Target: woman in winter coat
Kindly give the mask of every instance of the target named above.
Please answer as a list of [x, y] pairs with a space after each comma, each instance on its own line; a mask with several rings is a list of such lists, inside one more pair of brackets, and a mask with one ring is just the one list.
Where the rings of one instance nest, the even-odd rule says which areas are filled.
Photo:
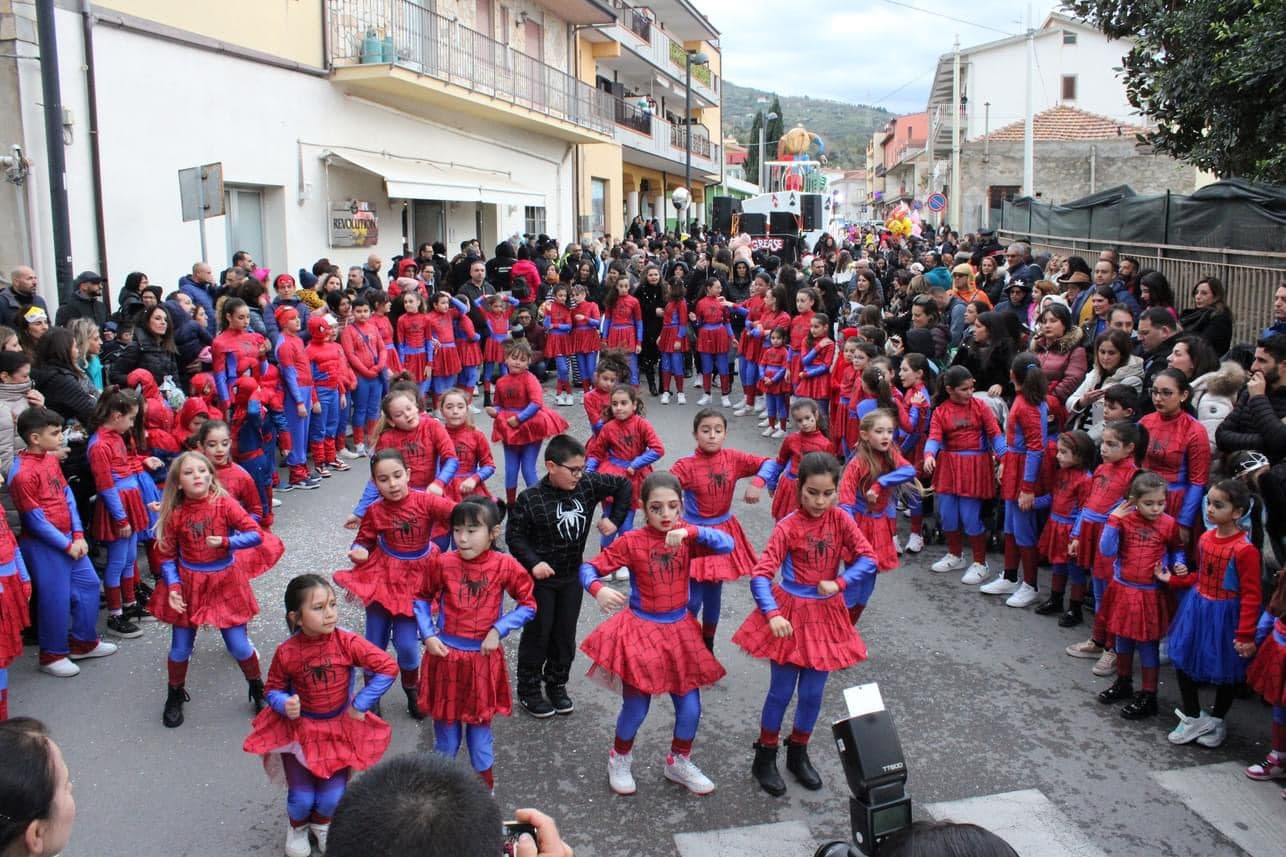
[[950, 365], [961, 365], [968, 368], [975, 380], [975, 393], [986, 393], [994, 398], [1003, 398], [1007, 402], [1012, 400], [1014, 393], [1011, 371], [1013, 359], [1018, 352], [1017, 332], [1009, 314], [992, 311], [980, 315], [974, 325], [972, 342], [959, 348]]
[[1100, 440], [1104, 423], [1104, 393], [1111, 387], [1118, 385], [1128, 386], [1137, 394], [1142, 395], [1144, 368], [1142, 358], [1133, 354], [1129, 335], [1120, 330], [1112, 329], [1099, 336], [1092, 345], [1093, 365], [1079, 386], [1065, 401], [1072, 427], [1087, 431], [1096, 443]]
[[77, 368], [79, 356], [73, 335], [67, 328], [55, 327], [42, 337], [38, 347], [36, 364], [31, 376], [36, 388], [45, 396], [45, 406], [55, 411], [66, 421], [77, 421], [81, 433], [69, 437], [68, 452], [61, 465], [64, 475], [72, 486], [78, 509], [88, 510], [94, 491], [94, 484], [89, 470], [86, 452], [91, 422], [98, 400], [98, 391], [93, 388], [86, 375]]
[[1206, 429], [1210, 444], [1212, 456], [1216, 453], [1215, 433], [1222, 422], [1231, 413], [1240, 394], [1245, 389], [1248, 378], [1246, 370], [1234, 361], [1223, 361], [1218, 370], [1201, 375], [1191, 383], [1193, 405], [1198, 419]]
[[150, 284], [147, 276], [144, 272], [135, 271], [128, 274], [118, 296], [115, 318], [121, 324], [130, 324], [137, 312], [143, 308], [142, 292]]
[[205, 325], [196, 322], [185, 308], [176, 300], [167, 300], [164, 306], [169, 314], [174, 344], [178, 353], [178, 366], [188, 377], [201, 371], [201, 353], [212, 345], [213, 337]]
[[1049, 393], [1062, 402], [1080, 385], [1087, 373], [1087, 358], [1082, 340], [1082, 332], [1080, 328], [1072, 324], [1070, 312], [1064, 305], [1052, 303], [1043, 310], [1038, 318], [1037, 335], [1033, 336], [1031, 351], [1037, 355], [1043, 373], [1047, 380]]
[[137, 369], [146, 369], [159, 387], [168, 376], [181, 389], [186, 390], [187, 375], [181, 370], [179, 352], [175, 343], [172, 320], [167, 306], [156, 306], [139, 317], [132, 340], [111, 364], [109, 380], [114, 384], [125, 386], [130, 373]]
[[1193, 306], [1180, 315], [1180, 323], [1184, 331], [1200, 335], [1209, 343], [1216, 355], [1224, 355], [1230, 347], [1233, 333], [1234, 316], [1225, 303], [1224, 285], [1217, 277], [1208, 276], [1203, 278], [1194, 286], [1192, 294]]
[[[648, 268], [633, 295], [639, 302], [642, 321], [643, 333], [639, 358], [640, 371], [648, 381], [649, 390], [654, 396], [659, 389], [656, 384], [656, 377], [661, 355], [657, 343], [663, 327], [663, 320], [658, 314], [658, 310], [663, 310], [666, 304], [664, 293], [664, 285], [657, 269]], [[654, 278], [647, 276], [650, 270], [656, 270], [658, 275]], [[649, 281], [655, 279], [655, 283]]]

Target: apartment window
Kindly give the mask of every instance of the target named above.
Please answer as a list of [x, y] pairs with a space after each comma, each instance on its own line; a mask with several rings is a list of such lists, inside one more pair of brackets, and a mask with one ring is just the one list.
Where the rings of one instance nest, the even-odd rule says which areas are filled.
[[1077, 76], [1073, 75], [1065, 75], [1061, 77], [1062, 89], [1062, 101], [1075, 101], [1077, 98]]
[[1011, 201], [1018, 197], [1021, 189], [1020, 186], [990, 186], [988, 190], [989, 200], [989, 207], [994, 209], [1002, 207], [1005, 202]]
[[240, 249], [248, 251], [257, 262], [262, 265], [268, 262], [264, 249], [264, 216], [263, 193], [258, 188], [225, 188], [225, 208], [226, 212], [225, 227], [227, 242], [227, 258]]
[[1062, 30], [1063, 44], [1066, 45], [1077, 45], [1077, 33], [1069, 30]]
[[592, 230], [596, 235], [605, 232], [606, 222], [606, 212], [607, 180], [592, 177], [591, 182], [591, 196]]
[[546, 234], [546, 209], [542, 206], [525, 206], [524, 215], [524, 232], [531, 235], [537, 235]]

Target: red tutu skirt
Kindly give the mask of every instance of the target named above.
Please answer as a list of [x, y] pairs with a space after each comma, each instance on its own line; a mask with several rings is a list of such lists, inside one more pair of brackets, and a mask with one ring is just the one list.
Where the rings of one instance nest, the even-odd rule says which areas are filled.
[[602, 338], [598, 329], [592, 328], [574, 328], [570, 335], [570, 342], [569, 347], [572, 354], [585, 354], [597, 352], [603, 347]]
[[408, 372], [413, 380], [419, 383], [431, 377], [431, 364], [429, 364], [426, 353], [417, 353], [407, 354], [403, 363], [404, 370]]
[[874, 550], [876, 565], [879, 572], [884, 572], [897, 568], [900, 564], [894, 540], [896, 535], [896, 519], [883, 514], [876, 516], [860, 513], [854, 516], [859, 529], [869, 542]]
[[160, 584], [156, 587], [148, 605], [149, 610], [157, 620], [177, 627], [192, 628], [208, 626], [224, 629], [246, 624], [260, 611], [253, 591], [243, 569], [235, 561], [224, 570], [215, 572], [197, 572], [189, 570], [180, 563], [178, 570], [180, 578], [179, 589], [186, 604], [186, 610], [180, 614], [170, 607], [168, 599], [169, 587]]
[[599, 625], [581, 644], [580, 649], [593, 663], [586, 675], [618, 692], [624, 685], [648, 694], [684, 694], [693, 689], [711, 685], [726, 675], [726, 670], [706, 647], [697, 620], [687, 613], [675, 623], [662, 623], [644, 619], [628, 607]]
[[264, 529], [261, 544], [251, 548], [239, 550], [234, 553], [234, 562], [241, 570], [248, 580], [257, 578], [273, 568], [285, 553], [284, 544], [280, 538]]
[[[445, 497], [457, 502], [463, 499], [465, 495], [460, 492], [460, 485], [469, 477], [461, 476], [456, 476], [446, 486]], [[491, 498], [493, 496], [487, 487], [485, 481], [478, 479], [474, 488], [468, 496]], [[434, 529], [440, 528], [445, 532], [445, 526], [438, 524]]]
[[1104, 596], [1102, 605], [1107, 629], [1111, 634], [1143, 642], [1158, 641], [1166, 635], [1171, 617], [1169, 603], [1165, 593], [1159, 587], [1154, 589], [1140, 589], [1123, 584], [1113, 578]]
[[381, 759], [390, 744], [392, 727], [371, 711], [361, 720], [353, 719], [346, 710], [338, 715], [327, 719], [300, 718], [290, 721], [269, 707], [257, 713], [252, 723], [252, 731], [242, 744], [246, 752], [263, 756], [265, 771], [273, 782], [284, 783], [280, 754], [291, 754], [316, 777], [327, 778], [346, 768], [361, 770], [371, 767]]
[[798, 509], [798, 482], [794, 479], [789, 479], [783, 475], [780, 479], [772, 497], [771, 514], [775, 521], [779, 521]]
[[[816, 400], [829, 399], [831, 392], [829, 372], [814, 376], [803, 378], [796, 383], [795, 394], [797, 398], [807, 398]], [[839, 436], [832, 433], [833, 438]]]
[[[150, 525], [149, 512], [138, 488], [129, 488], [117, 492], [124, 509], [128, 523], [137, 534], [147, 530]], [[102, 541], [114, 541], [118, 539], [118, 527], [101, 496], [96, 500], [91, 531], [93, 538]], [[139, 474], [138, 479], [151, 478], [144, 474]]]
[[1101, 580], [1110, 579], [1114, 572], [1114, 558], [1101, 556], [1098, 549], [1100, 540], [1105, 523], [1085, 520], [1082, 524], [1075, 561], [1080, 567], [1089, 569], [1093, 577]]
[[453, 377], [459, 374], [462, 364], [458, 348], [451, 344], [442, 343], [434, 352], [434, 359], [431, 370], [433, 377]]
[[432, 551], [417, 559], [401, 559], [388, 554], [376, 546], [366, 561], [349, 569], [336, 572], [333, 576], [334, 582], [346, 590], [348, 594], [368, 607], [376, 603], [395, 616], [414, 616], [413, 603], [422, 591], [435, 556]]
[[31, 625], [30, 620], [28, 600], [24, 594], [24, 589], [15, 567], [11, 562], [10, 567], [15, 569], [15, 573], [0, 578], [0, 586], [4, 587], [0, 595], [0, 668], [5, 668], [23, 652], [22, 630]]
[[934, 476], [935, 492], [939, 494], [951, 494], [964, 497], [988, 499], [996, 496], [996, 478], [990, 454], [963, 455], [944, 450], [938, 454]]
[[698, 330], [696, 348], [699, 353], [726, 354], [731, 346], [731, 338], [726, 327], [722, 325], [710, 328], [705, 325], [700, 325]]
[[1286, 706], [1286, 646], [1277, 640], [1271, 631], [1259, 648], [1247, 672], [1247, 684], [1261, 695], [1267, 703], [1276, 706]]
[[1079, 566], [1084, 561], [1079, 555], [1074, 561], [1068, 557], [1068, 546], [1072, 540], [1070, 535], [1073, 524], [1059, 522], [1050, 517], [1041, 533], [1038, 543], [1038, 548], [1040, 555], [1045, 557], [1051, 565], [1072, 563]]
[[740, 357], [752, 362], [758, 362], [764, 350], [763, 339], [752, 336], [749, 333], [743, 332], [738, 341], [738, 352]]
[[504, 365], [504, 341], [493, 336], [488, 338], [483, 344], [482, 351], [483, 362]]
[[[685, 353], [688, 349], [688, 341], [686, 337], [680, 337], [678, 329], [667, 326], [662, 328], [660, 336], [658, 340], [658, 348], [661, 353]], [[675, 348], [676, 342], [679, 347]]]
[[732, 537], [734, 544], [732, 553], [697, 557], [690, 559], [690, 579], [700, 582], [730, 582], [750, 574], [757, 560], [756, 555], [736, 517], [732, 517], [723, 523], [712, 525], [711, 529], [726, 533]]
[[543, 406], [531, 418], [515, 427], [510, 426], [507, 421], [509, 414], [501, 410], [494, 421], [491, 439], [509, 446], [521, 446], [540, 441], [562, 433], [570, 427], [567, 421], [557, 412]]
[[462, 340], [457, 340], [456, 349], [462, 367], [469, 366], [479, 366], [482, 361], [482, 351], [478, 341]]
[[855, 665], [867, 658], [866, 646], [849, 618], [842, 593], [818, 599], [791, 596], [778, 585], [773, 585], [773, 593], [783, 617], [791, 623], [794, 632], [790, 637], [774, 637], [767, 618], [758, 608], [754, 609], [732, 637], [732, 642], [753, 657], [766, 659], [776, 663], [825, 671], [831, 671]]
[[571, 345], [571, 337], [569, 333], [561, 333], [549, 332], [546, 337], [544, 347], [542, 353], [545, 358], [551, 358], [561, 356], [568, 356], [572, 354]]
[[512, 712], [512, 699], [503, 648], [487, 653], [460, 650], [448, 647], [448, 657], [436, 657], [426, 651], [423, 657], [418, 694], [421, 710], [435, 721], [478, 725], [488, 723], [496, 716], [509, 716]]
[[[626, 327], [618, 327], [614, 325], [608, 328], [605, 347], [616, 349], [622, 349], [629, 353], [633, 353], [638, 344], [633, 325]], [[573, 335], [573, 350], [575, 350], [575, 340]]]

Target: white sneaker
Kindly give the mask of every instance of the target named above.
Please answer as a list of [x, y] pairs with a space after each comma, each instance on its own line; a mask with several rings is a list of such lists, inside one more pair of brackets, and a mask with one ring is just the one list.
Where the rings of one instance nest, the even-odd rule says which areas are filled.
[[1204, 710], [1199, 712], [1198, 716], [1192, 717], [1186, 716], [1181, 709], [1175, 709], [1175, 713], [1179, 720], [1178, 724], [1167, 736], [1170, 743], [1178, 745], [1186, 744], [1206, 735], [1214, 728], [1216, 719], [1207, 714]]
[[743, 397], [731, 406], [739, 410], [748, 409], [748, 404], [746, 399], [743, 395]]
[[904, 547], [900, 539], [895, 536], [893, 540], [893, 544], [897, 555], [900, 556], [904, 553]]
[[787, 436], [787, 432], [781, 428], [777, 428], [771, 435], [772, 438], [783, 438]]
[[1210, 716], [1209, 720], [1213, 721], [1214, 725], [1210, 730], [1196, 739], [1198, 744], [1208, 748], [1216, 748], [1222, 745], [1226, 738], [1226, 727], [1223, 719]]
[[1023, 582], [1019, 587], [1006, 601], [1006, 606], [1017, 608], [1024, 608], [1029, 607], [1037, 603], [1041, 599], [1037, 589]]
[[1002, 575], [994, 580], [981, 586], [979, 590], [982, 594], [991, 595], [1011, 595], [1017, 592], [1021, 585], [1016, 581], [1012, 581], [1007, 579]]
[[730, 397], [726, 396], [721, 396], [721, 407], [726, 408], [732, 407], [732, 403]]
[[766, 427], [770, 424], [770, 420], [766, 417], [758, 421], [757, 425], [760, 427]]
[[482, 409], [476, 405], [470, 403], [469, 409], [472, 414], [482, 414]]
[[968, 567], [969, 563], [963, 556], [948, 553], [930, 566], [931, 571], [938, 573], [944, 573], [962, 570]]
[[664, 776], [669, 780], [684, 786], [695, 794], [702, 795], [711, 793], [715, 787], [713, 782], [686, 756], [671, 754], [667, 756]]
[[100, 640], [94, 649], [84, 653], [72, 653], [68, 656], [74, 660], [105, 657], [115, 654], [118, 649], [117, 645], [108, 641]]
[[770, 426], [766, 426], [761, 433], [761, 437], [771, 437], [775, 429]]
[[703, 406], [708, 405], [711, 401], [711, 396], [708, 392], [704, 393], [697, 403], [698, 406]]
[[355, 450], [355, 454], [360, 457], [366, 457], [368, 453], [367, 449], [364, 443], [356, 444]]
[[918, 533], [911, 533], [908, 538], [905, 548], [906, 551], [913, 554], [921, 552], [924, 547], [924, 542], [922, 534]]
[[981, 583], [987, 579], [990, 575], [988, 566], [984, 563], [973, 562], [968, 567], [960, 582], [966, 585], [976, 585]]
[[738, 407], [734, 410], [733, 415], [738, 417], [745, 416], [750, 410], [745, 406], [743, 405]]
[[667, 391], [661, 395], [660, 400], [660, 404], [665, 405], [670, 404], [670, 393]]
[[613, 579], [617, 581], [626, 581], [630, 580], [630, 572], [628, 568], [622, 567], [613, 574]]
[[65, 656], [48, 664], [44, 664], [39, 667], [40, 671], [53, 676], [66, 678], [75, 676], [79, 674], [80, 670], [79, 666]]
[[631, 795], [636, 793], [636, 784], [631, 772], [632, 754], [617, 754], [613, 749], [609, 754], [608, 767], [609, 785], [613, 792], [619, 795]]
[[762, 401], [757, 402], [754, 409], [756, 413], [763, 414], [767, 411], [767, 405], [765, 400], [760, 400]]
[[295, 827], [288, 822], [285, 845], [285, 857], [309, 857], [313, 851], [309, 837], [309, 825]]
[[699, 374], [695, 373], [691, 381], [693, 386], [698, 389], [704, 389], [704, 382], [702, 376]]
[[348, 450], [347, 448], [341, 448], [338, 452], [339, 457], [348, 460], [355, 460], [363, 456], [357, 452]]
[[685, 393], [681, 392], [676, 394], [676, 398], [677, 404], [682, 405], [687, 404]]
[[327, 843], [330, 824], [310, 824], [309, 828], [317, 842], [317, 848], [320, 853], [325, 854]]
[[271, 500], [271, 508], [277, 508], [282, 505], [282, 501], [275, 496]]

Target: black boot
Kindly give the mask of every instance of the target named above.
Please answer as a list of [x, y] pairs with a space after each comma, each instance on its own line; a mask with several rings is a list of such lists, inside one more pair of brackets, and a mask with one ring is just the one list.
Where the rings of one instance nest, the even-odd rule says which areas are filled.
[[1051, 615], [1063, 612], [1064, 597], [1064, 593], [1060, 591], [1058, 592], [1052, 592], [1047, 600], [1035, 608], [1034, 612], [1039, 615]]
[[407, 700], [407, 707], [409, 716], [418, 721], [424, 720], [426, 716], [419, 708], [418, 699], [418, 688], [410, 687], [403, 687]]
[[1141, 691], [1136, 694], [1132, 700], [1122, 707], [1120, 714], [1124, 719], [1137, 720], [1157, 715], [1158, 711], [1157, 692]]
[[1113, 684], [1108, 688], [1098, 694], [1098, 699], [1101, 703], [1109, 704], [1130, 698], [1134, 693], [1131, 678], [1127, 677], [1118, 676]]
[[265, 701], [264, 682], [260, 679], [252, 679], [248, 681], [248, 697], [256, 714], [265, 707]]
[[492, 407], [491, 387], [489, 383], [483, 387], [483, 407]]
[[1058, 624], [1062, 627], [1066, 628], [1079, 626], [1084, 621], [1083, 617], [1082, 606], [1081, 602], [1073, 602], [1069, 604], [1067, 611], [1063, 613], [1059, 620]]
[[566, 684], [545, 683], [545, 695], [556, 713], [560, 715], [571, 715], [574, 711], [574, 705], [566, 690]]
[[520, 671], [518, 678], [518, 695], [521, 706], [532, 716], [541, 719], [551, 717], [556, 713], [554, 708], [546, 698], [542, 691], [540, 676], [524, 674]]
[[778, 747], [766, 747], [757, 742], [754, 744], [755, 754], [752, 765], [752, 773], [760, 786], [764, 791], [773, 796], [780, 796], [786, 793], [786, 786], [777, 768]]
[[185, 702], [190, 701], [190, 697], [185, 690], [184, 686], [170, 686], [163, 712], [163, 725], [169, 728], [176, 728], [184, 722], [183, 707]]
[[797, 781], [807, 789], [815, 791], [822, 788], [822, 780], [812, 764], [808, 754], [806, 744], [797, 744], [787, 740], [786, 767], [793, 774]]
[[654, 365], [650, 364], [642, 369], [647, 382], [649, 392], [652, 397], [656, 397], [660, 394], [655, 367]]

